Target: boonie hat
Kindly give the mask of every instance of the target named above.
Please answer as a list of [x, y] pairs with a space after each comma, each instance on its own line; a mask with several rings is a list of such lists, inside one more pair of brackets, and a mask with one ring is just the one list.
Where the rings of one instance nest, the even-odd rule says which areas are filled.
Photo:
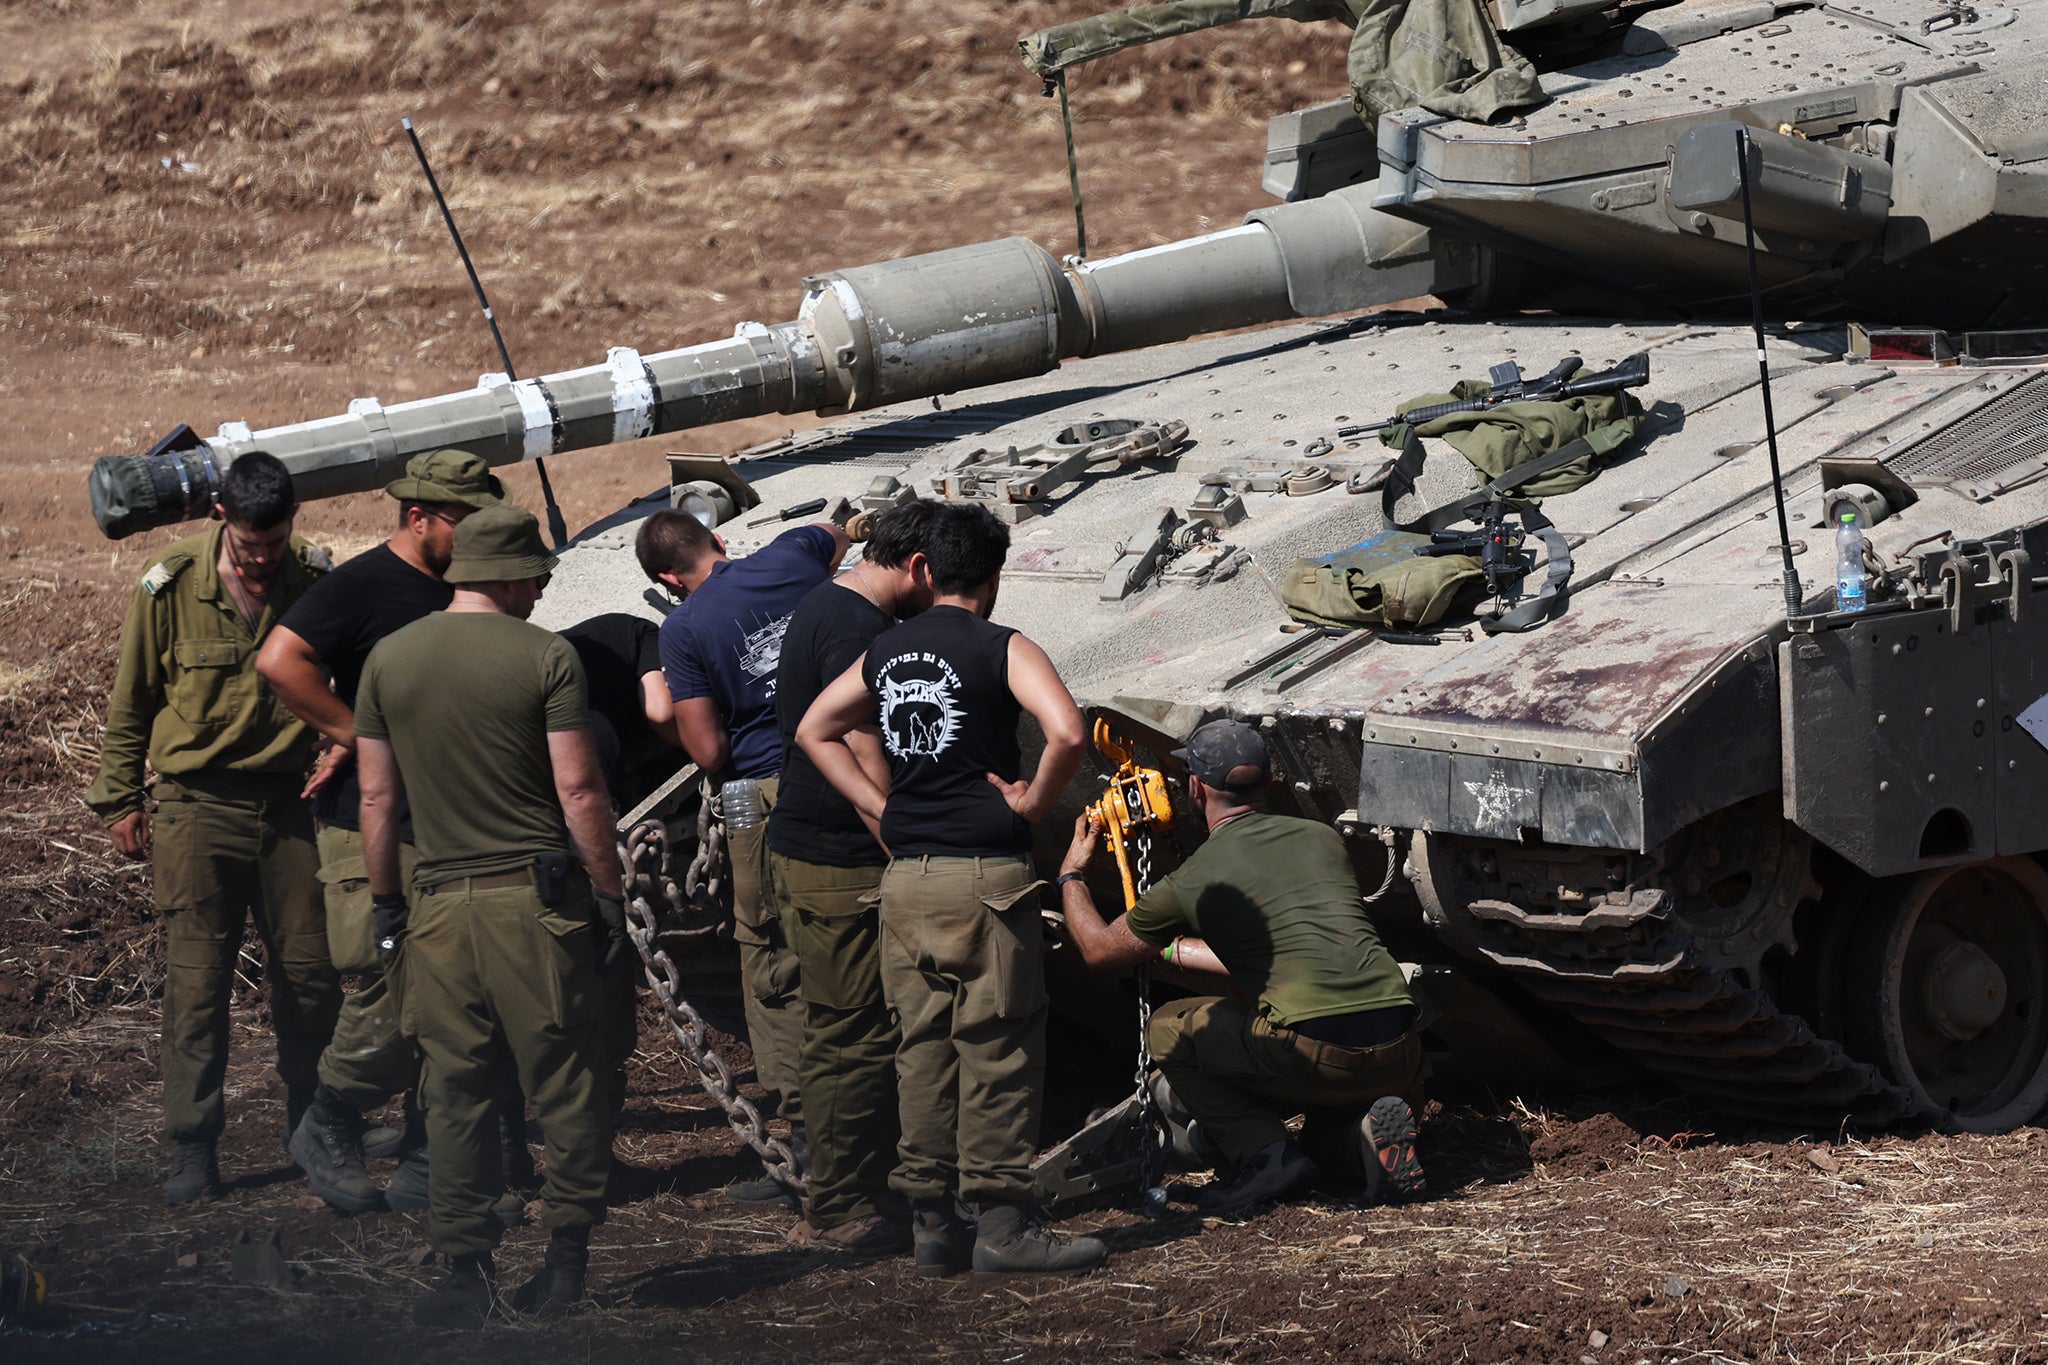
[[414, 456], [407, 464], [405, 475], [386, 485], [385, 491], [394, 498], [432, 503], [450, 503], [485, 509], [507, 498], [505, 486], [479, 455], [456, 449], [439, 449]]
[[454, 529], [452, 560], [443, 576], [450, 583], [513, 581], [539, 578], [554, 571], [558, 562], [544, 545], [535, 515], [511, 503], [498, 503], [466, 516]]
[[1186, 747], [1172, 751], [1171, 756], [1181, 761], [1208, 786], [1236, 794], [1256, 792], [1270, 780], [1270, 760], [1266, 744], [1256, 729], [1240, 721], [1220, 719], [1197, 728], [1189, 738]]

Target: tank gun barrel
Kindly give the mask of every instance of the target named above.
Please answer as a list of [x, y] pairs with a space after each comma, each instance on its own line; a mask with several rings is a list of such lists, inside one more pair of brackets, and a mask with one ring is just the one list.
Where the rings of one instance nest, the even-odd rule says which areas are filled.
[[494, 466], [771, 413], [853, 411], [1040, 375], [1068, 360], [1289, 318], [1321, 316], [1465, 286], [1477, 277], [1472, 247], [1433, 241], [1427, 229], [1373, 210], [1368, 183], [1316, 199], [1257, 211], [1239, 227], [1095, 262], [1061, 261], [1027, 239], [1008, 238], [810, 277], [796, 319], [772, 325], [742, 323], [731, 338], [655, 353], [613, 346], [602, 364], [517, 381], [486, 374], [474, 389], [387, 406], [372, 398], [357, 399], [344, 413], [257, 431], [233, 421], [185, 449], [102, 457], [89, 484], [95, 520], [111, 539], [201, 515], [213, 504], [219, 474], [238, 456], [261, 448], [287, 464], [303, 501], [371, 490], [396, 477], [413, 454], [448, 446], [474, 452]]

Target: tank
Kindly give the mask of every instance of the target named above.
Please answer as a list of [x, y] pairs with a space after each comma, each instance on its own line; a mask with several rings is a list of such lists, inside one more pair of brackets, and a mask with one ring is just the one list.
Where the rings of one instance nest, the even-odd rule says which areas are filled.
[[[1279, 202], [1229, 229], [1104, 260], [1065, 258], [1016, 238], [810, 276], [792, 320], [673, 350], [614, 349], [591, 367], [389, 406], [361, 398], [341, 412], [261, 432], [231, 422], [94, 468], [94, 512], [114, 536], [200, 511], [221, 468], [253, 448], [281, 456], [309, 499], [379, 487], [414, 452], [456, 445], [498, 464], [653, 437], [752, 414], [817, 410], [843, 420], [722, 458], [672, 454], [666, 487], [578, 536], [535, 619], [558, 626], [600, 610], [650, 610], [630, 548], [635, 523], [658, 505], [881, 508], [913, 491], [987, 503], [1015, 525], [998, 615], [1046, 645], [1080, 702], [1156, 762], [1204, 719], [1231, 714], [1263, 727], [1277, 763], [1276, 804], [1346, 832], [1384, 931], [1413, 969], [1440, 1061], [1524, 1048], [1523, 1076], [1640, 1067], [1718, 1109], [1793, 1125], [1886, 1124], [1908, 1116], [1989, 1132], [2024, 1124], [2048, 1103], [2048, 758], [2035, 734], [2048, 684], [2048, 611], [2031, 603], [2048, 517], [2048, 289], [2040, 246], [2048, 193], [2048, 7], [1782, 6], [1767, 0], [1699, 0], [1607, 18], [1580, 5], [1496, 3], [1491, 38], [1541, 78], [1534, 101], [1479, 117], [1346, 100], [1274, 118], [1263, 176]], [[1588, 484], [1542, 502], [1573, 562], [1566, 594], [1536, 629], [1492, 634], [1469, 614], [1412, 632], [1302, 628], [1279, 599], [1288, 567], [1380, 536], [1389, 451], [1348, 429], [1511, 360], [1537, 371], [1571, 353], [1595, 370], [1647, 355], [1644, 434]], [[687, 770], [627, 818], [628, 842], [676, 945], [717, 918], [712, 823]], [[1869, 610], [1834, 612], [1832, 508], [1854, 504], [1878, 566]], [[1127, 996], [1067, 964], [1054, 975], [1064, 1008], [1129, 1023]], [[1463, 462], [1435, 451], [1420, 478], [1427, 502], [1468, 491]], [[719, 526], [737, 556], [783, 529], [742, 515]], [[1768, 338], [1751, 334], [1744, 181]], [[1780, 535], [1770, 466], [1774, 434], [1790, 531]], [[1766, 430], [1759, 362], [1769, 372], [1776, 431]], [[1440, 308], [1378, 311], [1428, 295]]]

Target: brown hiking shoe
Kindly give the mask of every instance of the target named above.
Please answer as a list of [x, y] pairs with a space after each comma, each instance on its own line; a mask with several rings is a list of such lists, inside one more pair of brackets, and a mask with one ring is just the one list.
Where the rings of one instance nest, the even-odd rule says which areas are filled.
[[798, 1249], [837, 1252], [865, 1256], [890, 1256], [910, 1250], [913, 1242], [911, 1227], [906, 1220], [876, 1213], [857, 1217], [827, 1229], [818, 1229], [807, 1219], [799, 1219], [786, 1236], [786, 1242]]
[[1402, 1204], [1422, 1198], [1427, 1193], [1426, 1177], [1416, 1153], [1418, 1126], [1412, 1108], [1399, 1096], [1386, 1096], [1375, 1102], [1359, 1123], [1359, 1154], [1365, 1169], [1367, 1202], [1374, 1204]]

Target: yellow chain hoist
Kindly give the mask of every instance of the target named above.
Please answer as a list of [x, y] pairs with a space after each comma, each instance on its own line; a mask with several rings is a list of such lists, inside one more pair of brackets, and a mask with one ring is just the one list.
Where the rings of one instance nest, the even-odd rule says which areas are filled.
[[1169, 830], [1174, 815], [1164, 773], [1137, 765], [1132, 747], [1116, 739], [1106, 718], [1096, 718], [1092, 739], [1098, 751], [1116, 767], [1106, 790], [1089, 808], [1091, 816], [1099, 823], [1121, 874], [1126, 911], [1151, 884], [1151, 836]]

